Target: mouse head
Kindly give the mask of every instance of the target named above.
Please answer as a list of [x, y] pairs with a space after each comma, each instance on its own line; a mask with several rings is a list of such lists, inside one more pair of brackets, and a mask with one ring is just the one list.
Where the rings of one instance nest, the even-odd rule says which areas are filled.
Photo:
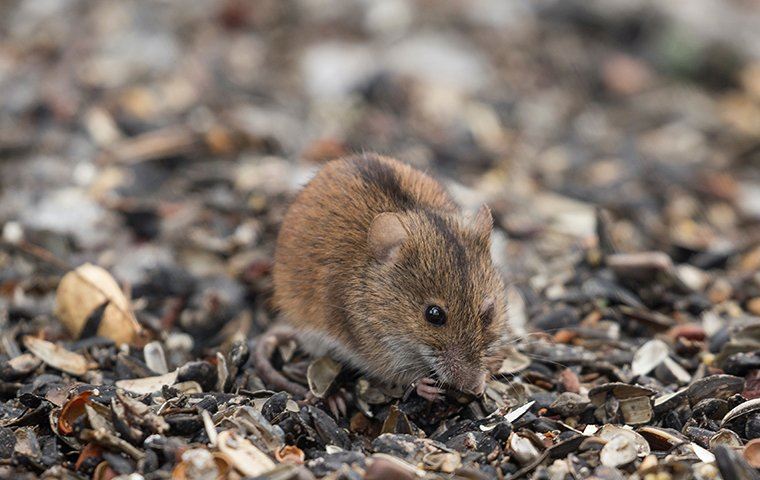
[[487, 375], [484, 363], [506, 331], [506, 307], [503, 283], [491, 260], [490, 239], [492, 220], [490, 211], [485, 205], [471, 217], [420, 210], [397, 213], [382, 213], [373, 219], [368, 234], [368, 247], [371, 259], [363, 302], [367, 316], [372, 322], [382, 347], [375, 355], [377, 361], [384, 362], [385, 375], [403, 383], [414, 381], [421, 377], [435, 376], [443, 383], [469, 393], [482, 394]]

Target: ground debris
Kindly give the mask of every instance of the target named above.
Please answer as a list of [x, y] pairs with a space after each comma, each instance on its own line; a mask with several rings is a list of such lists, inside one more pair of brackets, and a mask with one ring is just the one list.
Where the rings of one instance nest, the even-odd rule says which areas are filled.
[[[760, 111], [759, 11], [749, 2], [515, 2], [487, 0], [437, 3], [409, 0], [375, 2], [241, 1], [150, 2], [33, 0], [0, 4], [0, 383], [0, 478], [290, 479], [453, 478], [752, 480], [760, 475]], [[437, 175], [467, 209], [487, 202], [493, 214], [492, 254], [506, 280], [514, 334], [481, 399], [448, 390], [442, 402], [428, 403], [406, 385], [387, 385], [327, 358], [309, 358], [292, 337], [270, 347], [269, 357], [298, 393], [281, 392], [257, 374], [252, 353], [277, 314], [271, 309], [273, 244], [288, 204], [321, 164], [341, 154], [377, 150]]]

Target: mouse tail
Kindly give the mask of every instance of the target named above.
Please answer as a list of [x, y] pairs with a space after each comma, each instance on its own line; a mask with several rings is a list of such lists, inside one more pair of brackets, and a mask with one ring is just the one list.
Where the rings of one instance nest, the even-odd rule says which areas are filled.
[[306, 397], [309, 392], [307, 388], [288, 379], [273, 366], [271, 362], [271, 358], [277, 346], [296, 338], [295, 331], [281, 327], [273, 327], [261, 336], [256, 343], [254, 350], [253, 361], [256, 372], [266, 385], [280, 390], [284, 390], [295, 396]]

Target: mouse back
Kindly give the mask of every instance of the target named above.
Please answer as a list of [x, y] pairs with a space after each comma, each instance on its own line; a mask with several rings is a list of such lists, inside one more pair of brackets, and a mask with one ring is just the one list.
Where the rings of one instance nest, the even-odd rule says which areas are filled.
[[324, 319], [329, 315], [331, 319], [342, 320], [341, 306], [336, 296], [342, 296], [342, 289], [349, 288], [348, 278], [370, 260], [371, 251], [368, 242], [368, 233], [373, 219], [383, 213], [426, 209], [438, 211], [456, 212], [456, 204], [446, 190], [434, 179], [407, 165], [392, 159], [372, 154], [362, 154], [328, 162], [298, 194], [284, 217], [277, 240], [274, 271], [274, 304], [287, 318], [288, 322], [308, 328], [316, 328], [340, 335], [341, 325], [326, 325]]

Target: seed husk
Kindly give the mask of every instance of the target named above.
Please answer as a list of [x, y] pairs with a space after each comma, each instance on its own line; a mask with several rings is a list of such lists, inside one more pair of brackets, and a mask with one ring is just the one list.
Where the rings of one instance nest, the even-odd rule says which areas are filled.
[[52, 367], [75, 376], [83, 376], [90, 368], [90, 362], [83, 356], [74, 352], [67, 350], [59, 345], [31, 336], [25, 336], [23, 339], [23, 345], [33, 354], [46, 364]]

